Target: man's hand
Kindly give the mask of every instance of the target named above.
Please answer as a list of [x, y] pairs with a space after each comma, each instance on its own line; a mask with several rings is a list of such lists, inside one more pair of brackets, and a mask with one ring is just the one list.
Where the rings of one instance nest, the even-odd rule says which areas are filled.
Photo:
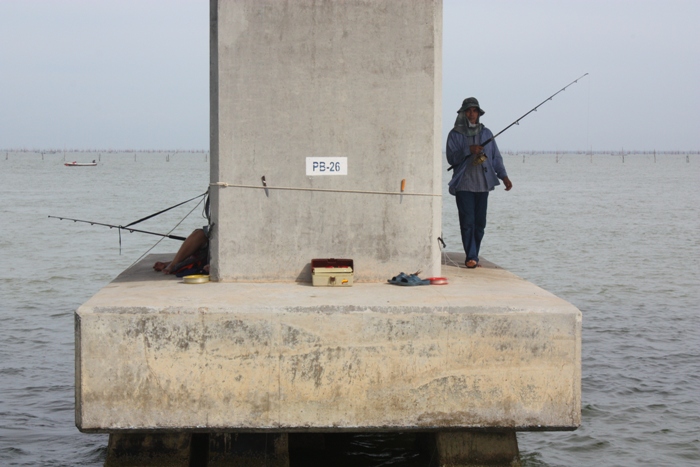
[[473, 145], [469, 146], [470, 153], [475, 155], [480, 154], [483, 150], [483, 146], [477, 145]]
[[508, 191], [512, 188], [513, 184], [512, 183], [509, 179], [510, 178], [506, 177], [502, 179], [505, 185], [505, 190]]

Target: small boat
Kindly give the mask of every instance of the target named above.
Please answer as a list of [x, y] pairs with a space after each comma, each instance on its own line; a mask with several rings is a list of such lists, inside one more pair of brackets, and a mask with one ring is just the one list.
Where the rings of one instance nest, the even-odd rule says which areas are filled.
[[65, 166], [70, 167], [79, 167], [96, 166], [97, 162], [94, 160], [91, 162], [76, 162], [78, 161], [68, 162], [64, 163]]

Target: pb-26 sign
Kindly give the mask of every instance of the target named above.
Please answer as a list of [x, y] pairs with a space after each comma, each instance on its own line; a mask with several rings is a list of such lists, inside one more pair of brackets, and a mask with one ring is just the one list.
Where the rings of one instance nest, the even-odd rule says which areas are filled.
[[306, 157], [306, 176], [329, 175], [347, 175], [348, 171], [347, 162], [347, 157]]

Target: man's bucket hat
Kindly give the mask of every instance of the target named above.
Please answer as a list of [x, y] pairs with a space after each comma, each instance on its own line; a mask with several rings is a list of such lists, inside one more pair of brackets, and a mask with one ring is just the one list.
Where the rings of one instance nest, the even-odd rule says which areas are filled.
[[473, 97], [466, 98], [463, 102], [462, 106], [458, 112], [461, 112], [474, 107], [478, 109], [480, 115], [484, 115], [485, 111], [480, 108], [479, 103], [477, 99]]

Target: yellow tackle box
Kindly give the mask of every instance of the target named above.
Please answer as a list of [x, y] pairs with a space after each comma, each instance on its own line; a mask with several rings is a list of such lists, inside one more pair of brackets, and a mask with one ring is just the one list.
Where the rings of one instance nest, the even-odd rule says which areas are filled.
[[311, 263], [312, 277], [312, 282], [313, 286], [333, 286], [348, 287], [353, 285], [353, 280], [354, 268], [352, 259], [344, 259], [326, 258], [324, 259], [312, 259]]

